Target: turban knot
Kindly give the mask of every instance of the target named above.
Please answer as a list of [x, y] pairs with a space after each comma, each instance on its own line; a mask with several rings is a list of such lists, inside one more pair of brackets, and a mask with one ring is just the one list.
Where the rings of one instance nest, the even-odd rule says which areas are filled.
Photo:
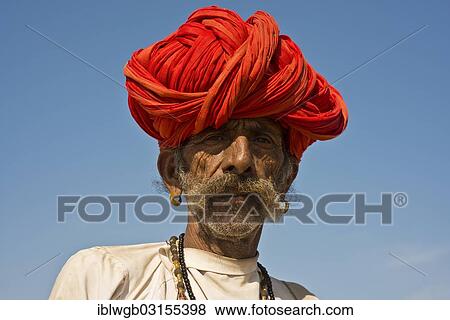
[[135, 51], [124, 69], [129, 106], [132, 116], [147, 133], [158, 140], [162, 147], [177, 147], [190, 137], [209, 127], [218, 128], [231, 119], [267, 117], [277, 121], [287, 130], [289, 151], [299, 159], [306, 148], [316, 140], [327, 140], [339, 135], [347, 125], [347, 108], [339, 92], [309, 65], [297, 45], [287, 35], [280, 35], [276, 20], [266, 12], [256, 11], [246, 22], [235, 12], [215, 6], [195, 10], [184, 24], [166, 38], [146, 48]]

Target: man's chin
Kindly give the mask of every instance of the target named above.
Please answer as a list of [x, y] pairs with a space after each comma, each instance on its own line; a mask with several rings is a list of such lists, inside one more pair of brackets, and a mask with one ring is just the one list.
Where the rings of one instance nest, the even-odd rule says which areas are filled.
[[259, 230], [263, 223], [252, 222], [254, 223], [215, 223], [211, 222], [209, 223], [202, 224], [202, 227], [206, 233], [213, 237], [217, 239], [231, 241], [235, 241], [247, 238], [253, 235]]

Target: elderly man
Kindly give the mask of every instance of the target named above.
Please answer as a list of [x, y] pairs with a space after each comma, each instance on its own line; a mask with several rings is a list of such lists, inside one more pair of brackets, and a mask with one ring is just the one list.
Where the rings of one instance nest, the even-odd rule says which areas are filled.
[[[68, 260], [57, 279], [50, 298], [59, 299], [314, 299], [314, 295], [301, 285], [272, 278], [258, 260], [258, 245], [265, 220], [276, 218], [288, 210], [284, 196], [297, 174], [301, 157], [306, 148], [315, 141], [330, 139], [340, 134], [347, 125], [347, 109], [339, 93], [307, 63], [300, 50], [288, 36], [280, 35], [276, 22], [268, 13], [258, 11], [245, 22], [233, 11], [213, 6], [195, 10], [181, 27], [165, 39], [134, 53], [124, 69], [131, 113], [139, 125], [160, 143], [158, 168], [173, 205], [179, 205], [183, 198], [188, 204], [188, 223], [184, 234], [170, 237], [166, 242], [124, 246], [98, 247], [80, 251]], [[218, 210], [217, 201], [227, 204], [225, 211]]]

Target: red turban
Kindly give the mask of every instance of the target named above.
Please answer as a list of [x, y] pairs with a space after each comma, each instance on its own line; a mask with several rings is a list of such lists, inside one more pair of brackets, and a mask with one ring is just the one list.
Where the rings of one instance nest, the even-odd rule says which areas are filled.
[[195, 10], [183, 25], [165, 39], [133, 53], [124, 70], [129, 97], [128, 101], [132, 116], [147, 133], [158, 140], [162, 147], [176, 147], [191, 136], [209, 127], [218, 128], [231, 119], [268, 117], [276, 120], [288, 131], [290, 152], [299, 159], [306, 148], [315, 141], [334, 138], [345, 129], [348, 117], [346, 106], [339, 92], [309, 65], [297, 45], [287, 35], [280, 35], [277, 24], [272, 16], [265, 12], [257, 11], [246, 22], [235, 12], [215, 6]]

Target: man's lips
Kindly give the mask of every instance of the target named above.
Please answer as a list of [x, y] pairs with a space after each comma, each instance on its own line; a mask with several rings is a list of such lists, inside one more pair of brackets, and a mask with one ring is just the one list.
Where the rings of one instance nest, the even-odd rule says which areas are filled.
[[240, 202], [244, 202], [251, 193], [235, 193], [237, 194], [233, 194], [230, 200], [231, 202], [236, 203]]
[[219, 193], [212, 196], [215, 198], [220, 198], [224, 200], [222, 201], [234, 201], [232, 202], [241, 201], [245, 201], [249, 195], [254, 194], [256, 193], [248, 192], [222, 192], [224, 193]]
[[238, 195], [240, 196], [233, 196], [230, 200], [230, 202], [234, 204], [239, 203], [245, 202], [246, 198], [245, 196]]

